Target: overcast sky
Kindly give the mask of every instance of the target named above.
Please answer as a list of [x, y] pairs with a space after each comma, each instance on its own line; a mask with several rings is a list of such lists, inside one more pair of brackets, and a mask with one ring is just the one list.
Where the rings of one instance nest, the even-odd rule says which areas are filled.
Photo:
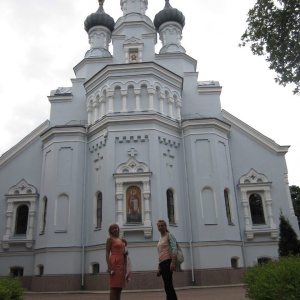
[[[0, 60], [0, 156], [8, 150], [49, 117], [50, 107], [47, 97], [54, 88], [71, 86], [70, 79], [74, 77], [73, 67], [83, 59], [85, 52], [89, 49], [88, 38], [83, 26], [85, 18], [98, 9], [98, 0], [0, 0], [0, 35], [1, 39]], [[280, 145], [291, 145], [286, 157], [289, 174], [289, 184], [300, 185], [300, 149], [299, 126], [300, 96], [292, 96], [292, 86], [285, 87], [279, 86], [274, 81], [275, 74], [269, 70], [264, 58], [253, 56], [249, 48], [238, 48], [240, 38], [246, 28], [247, 11], [254, 5], [255, 0], [170, 0], [171, 5], [183, 12], [186, 18], [186, 25], [183, 31], [182, 46], [186, 49], [186, 53], [198, 61], [197, 68], [199, 75], [198, 80], [218, 80], [222, 86], [221, 103], [224, 109]], [[121, 16], [120, 0], [106, 0], [104, 6], [105, 12], [111, 15], [115, 21]], [[146, 13], [151, 19], [164, 7], [165, 0], [148, 0], [148, 9]], [[159, 43], [156, 52], [161, 48]]]

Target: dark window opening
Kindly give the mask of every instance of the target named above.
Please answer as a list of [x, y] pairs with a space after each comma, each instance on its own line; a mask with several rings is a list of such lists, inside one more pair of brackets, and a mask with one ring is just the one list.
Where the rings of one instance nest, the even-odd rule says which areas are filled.
[[10, 270], [10, 275], [13, 277], [22, 277], [23, 275], [23, 271], [25, 270], [21, 267], [12, 267]]
[[169, 189], [167, 191], [167, 205], [168, 219], [170, 224], [175, 224], [175, 209], [174, 200], [173, 191]]
[[262, 199], [259, 194], [254, 193], [250, 195], [249, 200], [251, 214], [252, 222], [255, 225], [260, 225], [265, 224], [265, 220], [263, 206]]
[[97, 220], [96, 225], [97, 227], [101, 227], [102, 221], [102, 194], [100, 191], [97, 197]]
[[230, 208], [230, 204], [228, 192], [227, 190], [224, 190], [224, 197], [225, 201], [226, 215], [228, 220], [228, 224], [232, 224], [233, 223], [232, 220], [231, 212]]
[[26, 234], [27, 231], [28, 217], [29, 210], [27, 205], [22, 205], [17, 208], [16, 218], [15, 233], [15, 234], [19, 235]]

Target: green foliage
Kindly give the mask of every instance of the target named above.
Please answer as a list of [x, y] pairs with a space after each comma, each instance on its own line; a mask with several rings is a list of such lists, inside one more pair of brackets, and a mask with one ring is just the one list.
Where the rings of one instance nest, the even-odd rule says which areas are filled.
[[250, 45], [251, 50], [254, 55], [266, 55], [266, 61], [269, 62], [269, 68], [277, 73], [275, 80], [278, 84], [285, 86], [291, 83], [296, 85], [293, 94], [300, 94], [300, 35], [299, 31], [300, 25], [300, 4], [299, 0], [258, 0], [253, 8], [249, 10], [247, 19], [248, 27], [242, 37], [240, 46]]
[[247, 268], [242, 281], [246, 284], [246, 297], [250, 299], [257, 300], [293, 300], [300, 299], [300, 256], [292, 256], [290, 257], [283, 257], [278, 260], [272, 260], [263, 264], [248, 268]]
[[19, 280], [20, 279], [13, 277], [15, 278], [1, 278], [0, 281], [0, 300], [22, 300], [23, 298], [24, 289], [23, 289]]
[[295, 214], [297, 217], [299, 222], [300, 220], [300, 187], [293, 185], [291, 186], [290, 187], [290, 191], [293, 204], [294, 210], [295, 210]]
[[279, 232], [280, 237], [279, 242], [279, 248], [278, 253], [279, 251], [279, 256], [284, 256], [295, 255], [300, 253], [300, 244], [296, 233], [292, 227], [288, 219], [284, 216], [283, 216], [281, 212], [280, 217], [280, 223], [279, 227], [280, 233]]

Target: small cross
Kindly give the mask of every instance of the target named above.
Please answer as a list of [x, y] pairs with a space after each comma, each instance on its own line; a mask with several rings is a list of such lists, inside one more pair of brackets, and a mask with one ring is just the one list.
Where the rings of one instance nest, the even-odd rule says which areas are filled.
[[135, 148], [131, 148], [128, 152], [128, 155], [132, 157], [136, 156], [138, 152]]
[[171, 177], [172, 179], [172, 169], [173, 165], [172, 160], [174, 159], [174, 155], [171, 155], [170, 151], [171, 152], [168, 148], [167, 153], [163, 153], [164, 156], [168, 158], [167, 159], [166, 166], [170, 168], [169, 169]]

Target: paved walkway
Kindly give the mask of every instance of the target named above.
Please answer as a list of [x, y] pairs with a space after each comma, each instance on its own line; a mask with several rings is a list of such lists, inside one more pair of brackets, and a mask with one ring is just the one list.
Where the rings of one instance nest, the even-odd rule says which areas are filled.
[[[207, 288], [191, 287], [187, 289], [177, 289], [177, 295], [179, 300], [242, 300], [246, 299], [245, 295], [245, 291], [244, 287], [240, 286], [232, 286], [228, 287], [209, 287]], [[105, 300], [109, 299], [108, 292], [101, 292], [97, 291], [93, 292], [89, 292], [72, 292], [50, 293], [37, 293], [27, 292], [25, 295], [24, 300], [54, 300], [52, 299], [61, 300]], [[122, 294], [122, 300], [165, 300], [166, 298], [164, 291], [128, 291], [124, 290]]]

